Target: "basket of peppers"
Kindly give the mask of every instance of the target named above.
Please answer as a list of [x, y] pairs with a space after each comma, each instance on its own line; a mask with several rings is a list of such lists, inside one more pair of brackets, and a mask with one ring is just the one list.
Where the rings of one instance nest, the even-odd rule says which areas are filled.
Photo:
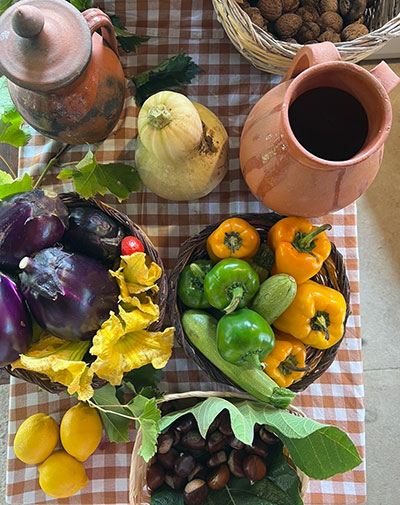
[[350, 313], [350, 289], [343, 258], [326, 234], [331, 225], [314, 226], [307, 218], [287, 217], [272, 213], [236, 215], [209, 226], [183, 243], [174, 268], [169, 277], [169, 305], [174, 311], [173, 315], [177, 338], [187, 354], [210, 376], [218, 382], [244, 390], [260, 400], [279, 408], [287, 408], [296, 393], [303, 390], [324, 373], [334, 360], [344, 335], [347, 320]]

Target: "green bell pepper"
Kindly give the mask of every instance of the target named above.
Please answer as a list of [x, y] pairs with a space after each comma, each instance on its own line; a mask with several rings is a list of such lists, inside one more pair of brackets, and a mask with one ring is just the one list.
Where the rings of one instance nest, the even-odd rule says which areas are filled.
[[188, 307], [198, 309], [205, 309], [211, 307], [205, 296], [204, 289], [204, 280], [205, 276], [213, 267], [215, 263], [208, 259], [203, 260], [198, 260], [185, 267], [180, 274], [178, 285], [178, 295], [182, 302]]
[[217, 263], [206, 275], [204, 281], [204, 290], [206, 298], [211, 306], [224, 311], [229, 314], [238, 308], [242, 308], [246, 306], [256, 294], [259, 288], [259, 276], [247, 262], [243, 260], [234, 258], [227, 258]]
[[243, 366], [249, 368], [261, 368], [261, 362], [272, 351], [275, 341], [273, 330], [263, 317], [256, 312], [246, 308], [237, 311], [231, 314], [224, 315], [219, 321], [217, 327], [217, 345], [220, 355], [228, 362], [239, 366]]

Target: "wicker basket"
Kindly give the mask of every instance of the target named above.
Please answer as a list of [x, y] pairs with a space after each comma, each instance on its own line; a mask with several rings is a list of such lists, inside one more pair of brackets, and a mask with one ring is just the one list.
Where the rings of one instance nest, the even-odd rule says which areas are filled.
[[[166, 313], [166, 309], [168, 282], [161, 259], [157, 251], [147, 236], [141, 228], [130, 220], [126, 215], [102, 202], [92, 198], [87, 200], [82, 198], [76, 193], [63, 193], [58, 195], [68, 208], [72, 208], [79, 205], [86, 205], [98, 208], [111, 217], [125, 228], [126, 233], [137, 238], [143, 243], [146, 253], [150, 256], [151, 260], [158, 264], [162, 269], [162, 274], [158, 282], [159, 288], [158, 297], [158, 301], [160, 312], [159, 320], [150, 326], [151, 331], [157, 331], [161, 330]], [[66, 391], [67, 387], [56, 382], [51, 382], [49, 378], [42, 374], [36, 373], [23, 369], [16, 369], [12, 371], [10, 365], [3, 369], [15, 377], [34, 384], [51, 393], [60, 393]], [[94, 376], [92, 383], [93, 388], [97, 389], [105, 385], [107, 381]]]
[[[257, 68], [270, 73], [282, 75], [286, 73], [296, 52], [300, 49], [303, 45], [277, 40], [264, 30], [253, 23], [248, 15], [235, 0], [212, 0], [219, 21], [236, 49]], [[374, 5], [367, 10], [367, 23], [371, 32], [350, 42], [334, 43], [341, 55], [343, 61], [355, 63], [372, 54], [383, 46], [386, 42], [400, 34], [400, 3], [396, 0], [375, 0]]]
[[[129, 484], [129, 505], [135, 505], [150, 504], [151, 492], [147, 486], [147, 482], [146, 477], [149, 464], [145, 462], [139, 454], [143, 437], [139, 428], [135, 441], [132, 453], [131, 462]], [[190, 399], [216, 397], [243, 399], [252, 399], [249, 395], [237, 393], [210, 391], [208, 392], [198, 391], [184, 393], [168, 394], [163, 397], [163, 402], [172, 401], [177, 401]], [[285, 455], [289, 463], [295, 470], [298, 475], [300, 483], [299, 493], [304, 500], [310, 478], [295, 466], [287, 452], [285, 450]], [[305, 416], [300, 410], [292, 406], [287, 409], [289, 413], [303, 417]]]
[[[197, 235], [190, 238], [181, 247], [176, 264], [169, 277], [169, 298], [168, 305], [173, 308], [173, 318], [175, 329], [175, 336], [184, 349], [187, 356], [191, 358], [211, 377], [218, 382], [235, 387], [239, 387], [216, 367], [202, 354], [194, 347], [186, 336], [182, 327], [181, 316], [186, 309], [177, 295], [177, 287], [180, 274], [185, 266], [198, 259], [207, 257], [206, 242], [209, 235], [221, 224], [222, 220], [215, 224], [208, 226]], [[342, 293], [347, 303], [347, 310], [345, 320], [345, 326], [350, 312], [350, 289], [342, 256], [337, 250], [333, 243], [331, 253], [321, 270], [313, 279], [319, 283], [334, 288]], [[327, 370], [334, 360], [343, 337], [333, 346], [324, 350], [319, 350], [306, 345], [307, 353], [306, 364], [311, 368], [301, 379], [293, 383], [289, 389], [296, 392], [302, 391], [318, 378]], [[284, 217], [272, 212], [264, 214], [248, 214], [231, 216], [243, 218], [257, 229], [262, 241], [265, 240], [272, 225]]]

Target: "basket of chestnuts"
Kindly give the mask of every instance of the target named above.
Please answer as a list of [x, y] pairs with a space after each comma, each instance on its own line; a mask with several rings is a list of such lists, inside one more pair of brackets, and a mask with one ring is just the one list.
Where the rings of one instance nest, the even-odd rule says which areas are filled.
[[328, 41], [334, 43], [339, 51], [342, 60], [355, 63], [363, 59], [382, 47], [386, 42], [400, 34], [400, 4], [395, 0], [213, 0], [213, 4], [219, 20], [231, 41], [239, 52], [256, 67], [264, 71], [276, 74], [285, 74], [294, 56], [302, 45]]
[[[294, 465], [282, 442], [267, 426], [253, 422], [246, 415], [246, 430], [241, 422], [240, 404], [250, 398], [247, 394], [224, 392], [193, 392], [165, 395], [161, 407], [163, 414], [161, 421], [162, 431], [158, 438], [157, 453], [147, 464], [139, 454], [142, 443], [141, 429], [137, 434], [132, 455], [129, 492], [130, 505], [168, 503], [181, 502], [182, 498], [186, 505], [200, 505], [210, 499], [219, 501], [231, 495], [239, 501], [242, 494], [258, 497], [265, 497], [273, 488], [282, 487], [280, 492], [285, 493], [296, 503], [297, 498], [303, 499], [307, 489], [308, 477]], [[298, 416], [305, 417], [298, 409], [291, 407], [286, 411]]]

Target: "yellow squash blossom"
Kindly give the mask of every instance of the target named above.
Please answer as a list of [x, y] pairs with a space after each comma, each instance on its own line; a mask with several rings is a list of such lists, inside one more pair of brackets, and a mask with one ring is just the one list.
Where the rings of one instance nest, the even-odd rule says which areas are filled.
[[121, 297], [123, 298], [148, 291], [157, 292], [158, 288], [156, 281], [161, 277], [162, 271], [161, 267], [155, 263], [151, 261], [149, 257], [146, 253], [137, 252], [129, 256], [121, 256], [121, 267], [116, 271], [110, 271], [111, 275], [117, 279], [121, 293]]
[[72, 342], [64, 340], [42, 332], [40, 340], [32, 345], [26, 354], [21, 354], [19, 359], [11, 365], [13, 370], [17, 368], [24, 369], [46, 375], [53, 382], [57, 382], [66, 386], [70, 395], [77, 393], [78, 399], [83, 401], [87, 400], [93, 396], [93, 389], [91, 384], [94, 373], [82, 359], [90, 345], [90, 341]]
[[[110, 318], [104, 323], [93, 339], [93, 344], [90, 350], [91, 354], [98, 357], [90, 367], [98, 376], [108, 381], [113, 385], [120, 385], [124, 373], [151, 363], [156, 368], [163, 368], [171, 357], [173, 342], [174, 328], [168, 328], [161, 332], [151, 332], [144, 329], [148, 325], [135, 315], [120, 308], [120, 318], [112, 312]], [[140, 328], [143, 324], [147, 325]]]

